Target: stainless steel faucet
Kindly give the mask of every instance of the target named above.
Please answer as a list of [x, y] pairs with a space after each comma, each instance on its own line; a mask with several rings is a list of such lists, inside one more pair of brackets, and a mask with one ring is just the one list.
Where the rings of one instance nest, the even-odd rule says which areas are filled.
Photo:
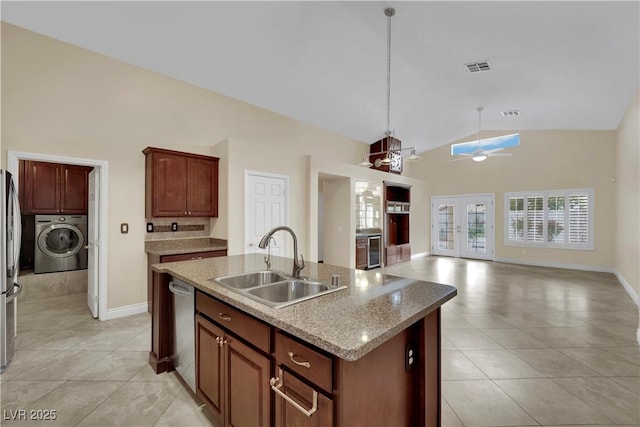
[[305, 265], [303, 256], [300, 253], [300, 262], [298, 259], [298, 252], [297, 237], [293, 230], [286, 226], [279, 226], [272, 229], [264, 235], [258, 245], [262, 249], [266, 249], [269, 245], [269, 241], [272, 237], [274, 233], [281, 230], [289, 232], [292, 236], [294, 248], [294, 254], [292, 274], [293, 277], [300, 277], [300, 273], [302, 269], [304, 269]]

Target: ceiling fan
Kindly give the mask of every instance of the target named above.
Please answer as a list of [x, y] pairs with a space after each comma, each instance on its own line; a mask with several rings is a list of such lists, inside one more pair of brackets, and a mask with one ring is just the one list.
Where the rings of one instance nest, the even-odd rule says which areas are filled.
[[451, 156], [460, 156], [449, 161], [456, 161], [470, 159], [479, 162], [486, 160], [488, 157], [509, 156], [513, 155], [510, 153], [498, 153], [505, 148], [519, 145], [519, 133], [490, 138], [480, 139], [482, 106], [477, 108], [479, 117], [478, 134], [478, 139], [474, 141], [455, 144], [451, 145]]

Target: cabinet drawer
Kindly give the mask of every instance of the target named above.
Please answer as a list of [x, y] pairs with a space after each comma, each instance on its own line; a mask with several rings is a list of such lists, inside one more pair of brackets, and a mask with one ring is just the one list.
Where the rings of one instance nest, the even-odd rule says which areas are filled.
[[232, 332], [255, 346], [266, 353], [270, 353], [271, 349], [270, 342], [270, 326], [244, 313], [201, 292], [197, 292], [196, 297], [196, 310], [201, 313], [207, 316], [218, 324]]
[[332, 394], [332, 359], [316, 350], [277, 331], [275, 347], [276, 363], [285, 366], [290, 370], [296, 373], [315, 384], [327, 392]]
[[167, 255], [161, 256], [160, 262], [164, 263], [167, 262], [183, 261], [188, 260], [193, 260], [216, 257], [226, 256], [226, 250], [221, 250], [219, 251], [210, 251], [189, 253], [172, 255]]

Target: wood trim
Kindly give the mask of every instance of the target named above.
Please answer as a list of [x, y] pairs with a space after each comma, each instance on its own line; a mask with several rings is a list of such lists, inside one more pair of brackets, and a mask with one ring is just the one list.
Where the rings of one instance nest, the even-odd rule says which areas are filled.
[[172, 295], [168, 288], [170, 278], [169, 274], [153, 272], [153, 303], [152, 312], [154, 313], [152, 317], [152, 349], [149, 356], [149, 361], [151, 366], [156, 374], [172, 370], [173, 368], [170, 357], [172, 352], [174, 331], [172, 318], [174, 317]]
[[219, 158], [217, 157], [205, 155], [191, 153], [161, 148], [153, 147], [146, 147], [142, 152], [146, 155], [150, 153], [162, 153], [172, 155], [178, 155], [187, 157], [203, 159], [208, 160], [219, 160]]
[[418, 414], [417, 425], [428, 427], [439, 427], [441, 424], [441, 335], [440, 331], [441, 321], [441, 314], [440, 307], [419, 322], [420, 327], [419, 340], [419, 360], [418, 367], [420, 368]]

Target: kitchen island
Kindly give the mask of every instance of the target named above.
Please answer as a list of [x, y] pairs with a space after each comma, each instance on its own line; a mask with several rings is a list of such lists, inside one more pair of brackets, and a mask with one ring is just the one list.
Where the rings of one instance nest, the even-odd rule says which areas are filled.
[[[157, 373], [172, 370], [173, 328], [172, 294], [167, 289], [172, 277], [196, 287], [196, 395], [201, 398], [219, 423], [240, 425], [244, 422], [256, 425], [329, 425], [342, 426], [376, 425], [393, 426], [440, 426], [440, 306], [456, 295], [455, 287], [367, 271], [356, 270], [308, 262], [301, 274], [330, 284], [335, 274], [345, 289], [285, 307], [276, 309], [242, 295], [215, 282], [216, 277], [265, 270], [262, 254], [251, 254], [153, 265], [153, 309], [151, 365]], [[292, 259], [272, 257], [272, 270], [291, 274]], [[233, 379], [241, 379], [243, 384], [255, 384], [261, 388], [250, 392], [233, 383]], [[251, 405], [255, 408], [255, 418], [251, 414]]]

